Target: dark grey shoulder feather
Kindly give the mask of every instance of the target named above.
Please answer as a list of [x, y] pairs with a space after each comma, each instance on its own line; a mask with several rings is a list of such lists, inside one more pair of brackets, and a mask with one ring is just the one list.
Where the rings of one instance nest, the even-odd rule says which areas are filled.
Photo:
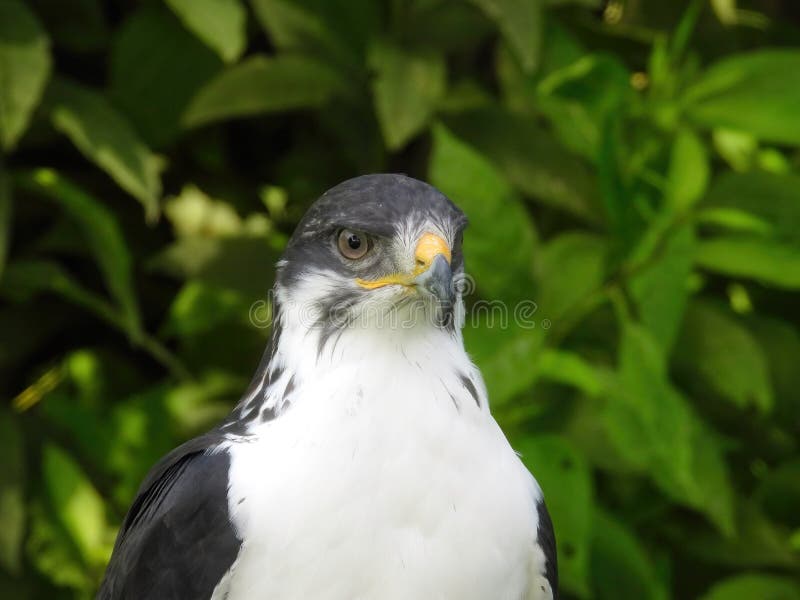
[[148, 474], [119, 532], [111, 560], [97, 598], [101, 600], [175, 600], [209, 598], [217, 584], [236, 559], [241, 544], [229, 519], [227, 494], [230, 457], [226, 451], [211, 452], [221, 438], [213, 433], [193, 439], [169, 453]]
[[544, 500], [540, 500], [537, 504], [538, 520], [537, 541], [545, 555], [545, 571], [544, 575], [550, 585], [553, 595], [553, 599], [557, 600], [559, 596], [558, 589], [558, 573], [556, 540], [552, 521], [546, 506]]

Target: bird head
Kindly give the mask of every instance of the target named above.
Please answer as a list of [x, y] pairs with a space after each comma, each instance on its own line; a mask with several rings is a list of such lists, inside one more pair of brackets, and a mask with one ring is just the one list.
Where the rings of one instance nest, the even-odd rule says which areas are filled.
[[463, 275], [462, 234], [467, 222], [464, 214], [446, 197], [432, 186], [404, 175], [376, 174], [351, 179], [327, 191], [309, 209], [295, 231], [278, 266], [276, 293], [279, 302], [290, 304], [304, 315], [308, 325], [330, 330], [360, 326], [371, 327], [414, 328], [432, 325], [452, 329], [458, 325], [453, 315], [463, 312], [458, 281]]

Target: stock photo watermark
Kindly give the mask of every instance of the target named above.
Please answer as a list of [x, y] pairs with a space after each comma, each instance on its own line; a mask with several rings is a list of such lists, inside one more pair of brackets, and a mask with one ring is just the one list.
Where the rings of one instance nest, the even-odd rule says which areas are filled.
[[[296, 317], [302, 326], [310, 329], [323, 325], [327, 327], [362, 327], [396, 329], [412, 328], [424, 322], [439, 324], [442, 314], [453, 314], [461, 326], [507, 329], [511, 327], [522, 329], [550, 329], [552, 323], [549, 319], [538, 314], [539, 308], [534, 300], [522, 300], [512, 303], [496, 300], [479, 299], [466, 303], [462, 300], [475, 292], [474, 280], [465, 274], [456, 278], [452, 284], [457, 300], [452, 304], [426, 295], [413, 292], [399, 295], [399, 299], [375, 298], [357, 293], [327, 304], [317, 301], [295, 305]], [[271, 327], [275, 315], [274, 310], [275, 302], [274, 291], [270, 290], [266, 298], [256, 300], [249, 306], [249, 322], [254, 328], [265, 329]]]

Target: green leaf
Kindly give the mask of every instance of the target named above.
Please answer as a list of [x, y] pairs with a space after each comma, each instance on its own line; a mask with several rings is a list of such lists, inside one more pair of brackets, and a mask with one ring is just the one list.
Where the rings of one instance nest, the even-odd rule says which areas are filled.
[[683, 100], [687, 114], [694, 122], [709, 127], [723, 127], [745, 131], [765, 140], [778, 143], [800, 144], [800, 88], [796, 84], [796, 75], [800, 70], [800, 52], [796, 49], [769, 49], [734, 55], [724, 58], [705, 71], [685, 93]]
[[6, 261], [8, 250], [10, 244], [12, 208], [11, 182], [7, 171], [1, 161], [0, 164], [0, 281], [2, 281], [2, 276]]
[[256, 299], [248, 299], [236, 290], [210, 285], [201, 281], [188, 281], [173, 299], [163, 331], [165, 335], [185, 337], [211, 329], [221, 323], [231, 320], [247, 321], [251, 305]]
[[[534, 297], [534, 286], [532, 272], [532, 259], [536, 242], [536, 232], [519, 198], [509, 185], [487, 160], [441, 125], [435, 125], [434, 130], [434, 144], [429, 169], [429, 180], [464, 210], [469, 219], [482, 227], [479, 235], [465, 235], [464, 252], [467, 258], [466, 272], [475, 278], [478, 288], [486, 299], [498, 299], [509, 302], [525, 300], [532, 301]], [[503, 248], [502, 269], [497, 266], [497, 248]]]
[[763, 413], [771, 411], [773, 401], [773, 392], [770, 380], [769, 366], [764, 352], [745, 327], [741, 325], [730, 315], [709, 303], [697, 301], [691, 303], [687, 311], [675, 358], [676, 363], [683, 370], [704, 382], [710, 390], [731, 401], [740, 409], [753, 406]]
[[747, 573], [734, 576], [717, 583], [703, 596], [701, 600], [750, 600], [754, 599], [765, 600], [800, 600], [800, 584], [792, 578], [768, 574]]
[[596, 178], [584, 162], [563, 148], [551, 133], [534, 118], [511, 113], [495, 106], [463, 112], [446, 118], [445, 122], [452, 131], [487, 157], [518, 190], [535, 200], [570, 213], [594, 223], [602, 220]]
[[181, 116], [198, 90], [223, 69], [223, 63], [215, 53], [182, 27], [177, 17], [160, 3], [150, 3], [143, 6], [124, 21], [119, 31], [114, 37], [110, 58], [110, 98], [120, 108], [147, 142], [157, 147], [170, 143], [181, 134]]
[[3, 468], [0, 472], [0, 566], [12, 573], [18, 574], [21, 566], [20, 555], [26, 519], [26, 507], [24, 495], [24, 450], [20, 424], [5, 410], [0, 410], [0, 452], [3, 458]]
[[681, 129], [676, 137], [672, 147], [665, 196], [666, 204], [676, 211], [683, 212], [696, 204], [703, 196], [708, 185], [710, 169], [706, 150], [700, 138], [691, 129]]
[[56, 79], [50, 84], [46, 100], [54, 127], [66, 135], [86, 157], [108, 173], [120, 186], [143, 204], [147, 219], [154, 219], [158, 216], [161, 188], [158, 161], [140, 139], [127, 121], [98, 93], [68, 80]]
[[370, 39], [380, 28], [381, 16], [380, 5], [372, 0], [250, 0], [255, 14], [273, 44], [281, 50], [313, 57], [333, 67], [342, 74], [359, 77], [364, 69], [364, 57]]
[[59, 205], [81, 230], [103, 275], [107, 288], [119, 307], [124, 317], [126, 329], [132, 338], [137, 338], [141, 330], [141, 321], [137, 299], [133, 281], [133, 260], [115, 215], [107, 207], [85, 191], [48, 169], [39, 169], [21, 179], [21, 184], [32, 192], [44, 195]]
[[540, 284], [538, 303], [543, 315], [549, 319], [558, 327], [561, 319], [573, 309], [581, 305], [590, 294], [598, 290], [604, 281], [605, 273], [605, 265], [608, 254], [606, 239], [589, 233], [576, 231], [563, 233], [555, 237], [542, 247], [540, 254], [540, 266], [538, 277]]
[[696, 247], [695, 259], [697, 264], [705, 269], [733, 277], [753, 278], [767, 285], [790, 289], [800, 289], [800, 246], [758, 237], [742, 236], [721, 236], [699, 241]]
[[52, 38], [54, 46], [59, 49], [64, 49], [72, 53], [87, 53], [104, 51], [111, 36], [105, 18], [105, 11], [99, 0], [72, 0], [68, 3], [57, 0], [33, 0], [29, 3], [34, 6], [35, 11], [44, 23], [44, 27]]
[[604, 422], [610, 437], [620, 452], [629, 462], [651, 477], [668, 496], [681, 503], [701, 511], [726, 535], [733, 532], [733, 492], [719, 443], [712, 432], [699, 420], [686, 400], [668, 381], [663, 353], [647, 330], [634, 323], [625, 322], [619, 352], [619, 383], [605, 409]]
[[592, 515], [593, 489], [591, 471], [584, 457], [564, 438], [553, 436], [525, 437], [514, 445], [524, 463], [535, 476], [543, 491], [545, 500], [553, 521], [557, 541], [559, 574], [560, 583], [564, 589], [582, 595], [588, 594], [588, 574], [590, 542], [593, 522]]
[[198, 36], [202, 41], [216, 52], [226, 62], [230, 63], [236, 61], [244, 51], [247, 39], [246, 34], [246, 11], [240, 0], [167, 0], [167, 4], [178, 16], [187, 28]]
[[572, 386], [580, 390], [589, 397], [598, 397], [606, 388], [608, 384], [606, 375], [599, 369], [585, 361], [582, 357], [572, 352], [547, 348], [542, 350], [537, 357], [537, 376], [544, 379]]
[[633, 533], [620, 521], [599, 507], [595, 507], [592, 516], [591, 578], [595, 598], [599, 600], [615, 600], [626, 598], [645, 600], [666, 600], [669, 596], [658, 576], [650, 558]]
[[525, 71], [529, 72], [534, 70], [538, 64], [540, 51], [543, 18], [542, 11], [542, 4], [540, 0], [473, 0], [484, 12], [487, 16], [494, 20], [509, 45], [513, 50]]
[[446, 79], [446, 70], [443, 56], [433, 51], [417, 50], [409, 50], [385, 40], [374, 45], [370, 55], [370, 65], [376, 73], [373, 83], [373, 92], [376, 111], [386, 145], [391, 150], [396, 150], [402, 147], [427, 125], [445, 91]]
[[326, 66], [314, 60], [297, 56], [280, 56], [273, 58], [256, 55], [226, 70], [203, 87], [193, 99], [183, 117], [184, 126], [193, 127], [219, 120], [249, 116], [272, 112], [321, 107], [341, 88], [338, 76]]
[[69, 534], [51, 511], [46, 509], [42, 502], [37, 499], [30, 506], [30, 529], [26, 541], [26, 553], [31, 563], [55, 585], [68, 587], [89, 592], [96, 585], [87, 571], [79, 552]]
[[800, 244], [800, 175], [792, 174], [779, 175], [761, 172], [737, 173], [727, 172], [716, 179], [702, 205], [711, 209], [733, 209], [769, 224], [770, 230], [761, 232], [772, 234], [775, 238]]
[[651, 332], [660, 346], [668, 353], [679, 330], [688, 298], [689, 289], [688, 281], [693, 265], [695, 239], [692, 227], [685, 225], [670, 233], [660, 247], [656, 248], [647, 267], [630, 279], [630, 292], [636, 303], [641, 321]]
[[106, 524], [105, 511], [103, 500], [81, 468], [65, 451], [53, 444], [48, 443], [44, 445], [42, 470], [49, 499], [61, 523], [70, 535], [78, 548], [85, 562], [90, 565], [103, 565], [110, 555], [109, 531]]
[[46, 33], [35, 16], [24, 2], [17, 0], [6, 0], [0, 3], [0, 149], [7, 151], [12, 150], [27, 127], [32, 115], [40, 100], [51, 71], [50, 43]]

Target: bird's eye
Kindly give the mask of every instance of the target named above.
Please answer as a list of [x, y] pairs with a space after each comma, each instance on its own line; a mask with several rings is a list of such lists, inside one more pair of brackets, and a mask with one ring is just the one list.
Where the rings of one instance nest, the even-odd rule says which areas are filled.
[[346, 229], [343, 229], [338, 236], [338, 246], [339, 250], [344, 257], [354, 260], [363, 257], [367, 252], [369, 248], [369, 244], [367, 238], [363, 234]]

